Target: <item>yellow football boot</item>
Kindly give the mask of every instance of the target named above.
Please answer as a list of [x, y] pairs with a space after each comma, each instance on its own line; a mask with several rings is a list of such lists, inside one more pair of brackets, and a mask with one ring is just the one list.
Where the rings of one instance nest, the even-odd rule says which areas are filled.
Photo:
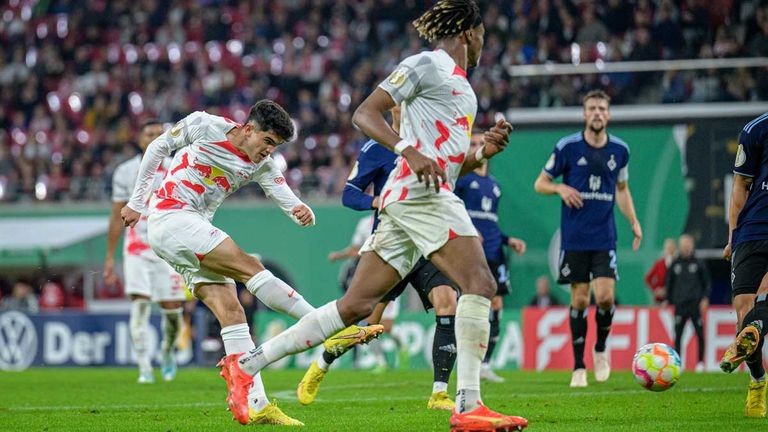
[[731, 373], [738, 368], [740, 364], [756, 350], [760, 339], [760, 331], [756, 326], [749, 324], [742, 329], [734, 341], [730, 345], [723, 356], [720, 363], [720, 368], [725, 372]]
[[338, 357], [357, 344], [364, 344], [377, 337], [384, 331], [383, 325], [377, 325], [362, 326], [352, 325], [340, 331], [326, 340], [323, 345], [326, 351]]
[[248, 424], [265, 424], [291, 426], [304, 426], [304, 423], [288, 416], [277, 407], [277, 403], [273, 401], [258, 412], [251, 408], [249, 408], [249, 419]]
[[449, 411], [453, 410], [454, 406], [454, 401], [449, 397], [448, 393], [444, 391], [432, 393], [427, 405], [428, 409], [437, 410], [444, 410]]
[[315, 399], [319, 389], [319, 387], [326, 374], [318, 365], [316, 360], [312, 362], [312, 363], [299, 384], [297, 390], [298, 401], [303, 405], [310, 405]]
[[768, 382], [764, 381], [762, 382], [750, 382], [747, 397], [745, 411], [746, 417], [755, 418], [762, 418], [766, 417], [766, 389], [768, 389]]

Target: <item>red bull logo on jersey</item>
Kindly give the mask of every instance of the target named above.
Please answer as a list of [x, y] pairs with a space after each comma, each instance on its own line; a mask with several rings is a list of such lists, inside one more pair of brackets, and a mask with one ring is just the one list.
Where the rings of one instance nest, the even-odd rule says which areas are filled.
[[211, 171], [203, 179], [205, 183], [210, 185], [214, 185], [214, 184], [228, 192], [231, 190], [231, 184], [226, 176], [224, 171], [219, 168], [215, 167], [208, 167]]
[[473, 119], [471, 115], [467, 115], [467, 116], [456, 118], [452, 126], [459, 126], [464, 130], [468, 137], [471, 137], [471, 133], [472, 129]]
[[181, 163], [171, 170], [171, 175], [172, 175], [181, 170], [191, 168], [195, 170], [199, 176], [203, 178], [204, 183], [211, 186], [216, 185], [228, 192], [231, 190], [231, 184], [226, 176], [225, 172], [219, 168], [200, 163], [196, 157], [190, 165], [189, 159], [189, 155], [186, 153], [182, 155]]

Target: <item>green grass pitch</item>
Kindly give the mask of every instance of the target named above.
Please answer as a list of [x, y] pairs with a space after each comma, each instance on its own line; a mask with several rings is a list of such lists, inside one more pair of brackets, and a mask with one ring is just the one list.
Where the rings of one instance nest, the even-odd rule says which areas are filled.
[[[33, 369], [19, 373], [0, 372], [0, 431], [234, 431], [245, 429], [232, 420], [224, 401], [226, 394], [225, 385], [215, 369], [181, 369], [176, 382], [141, 385], [135, 384], [136, 372], [132, 369], [77, 368], [73, 369]], [[664, 393], [653, 393], [640, 388], [628, 373], [614, 373], [608, 383], [591, 385], [586, 389], [572, 390], [568, 388], [570, 374], [566, 372], [504, 372], [506, 384], [483, 384], [484, 401], [490, 406], [505, 413], [526, 416], [530, 422], [529, 431], [747, 431], [768, 430], [768, 419], [744, 419], [743, 412], [748, 378], [746, 374], [684, 374], [676, 387]], [[267, 371], [263, 374], [268, 393], [286, 413], [305, 422], [309, 431], [449, 431], [449, 413], [426, 410], [426, 403], [431, 387], [431, 373], [427, 371], [393, 371], [378, 375], [365, 371], [331, 370], [322, 386], [317, 401], [309, 407], [299, 406], [294, 389], [304, 371]], [[257, 426], [261, 430], [278, 430], [274, 427]]]

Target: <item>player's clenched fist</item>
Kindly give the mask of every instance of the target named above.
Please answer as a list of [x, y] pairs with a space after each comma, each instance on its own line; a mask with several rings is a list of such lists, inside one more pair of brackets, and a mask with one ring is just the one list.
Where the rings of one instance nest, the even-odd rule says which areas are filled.
[[500, 118], [493, 127], [483, 134], [483, 144], [484, 142], [483, 154], [487, 159], [504, 150], [508, 144], [510, 134], [513, 129], [513, 126], [503, 118]]
[[134, 227], [139, 220], [141, 215], [142, 214], [132, 209], [126, 205], [122, 208], [121, 213], [121, 217], [123, 221], [124, 226], [129, 227]]
[[305, 226], [314, 225], [315, 221], [315, 217], [311, 209], [307, 205], [303, 204], [295, 205], [292, 210], [292, 214], [296, 219], [301, 226]]

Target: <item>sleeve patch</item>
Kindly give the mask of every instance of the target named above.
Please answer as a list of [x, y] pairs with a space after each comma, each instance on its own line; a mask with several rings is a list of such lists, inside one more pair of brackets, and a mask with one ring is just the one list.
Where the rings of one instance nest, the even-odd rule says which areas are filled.
[[743, 144], [739, 144], [738, 146], [736, 158], [735, 163], [735, 167], [741, 167], [746, 161], [746, 154], [744, 150]]

